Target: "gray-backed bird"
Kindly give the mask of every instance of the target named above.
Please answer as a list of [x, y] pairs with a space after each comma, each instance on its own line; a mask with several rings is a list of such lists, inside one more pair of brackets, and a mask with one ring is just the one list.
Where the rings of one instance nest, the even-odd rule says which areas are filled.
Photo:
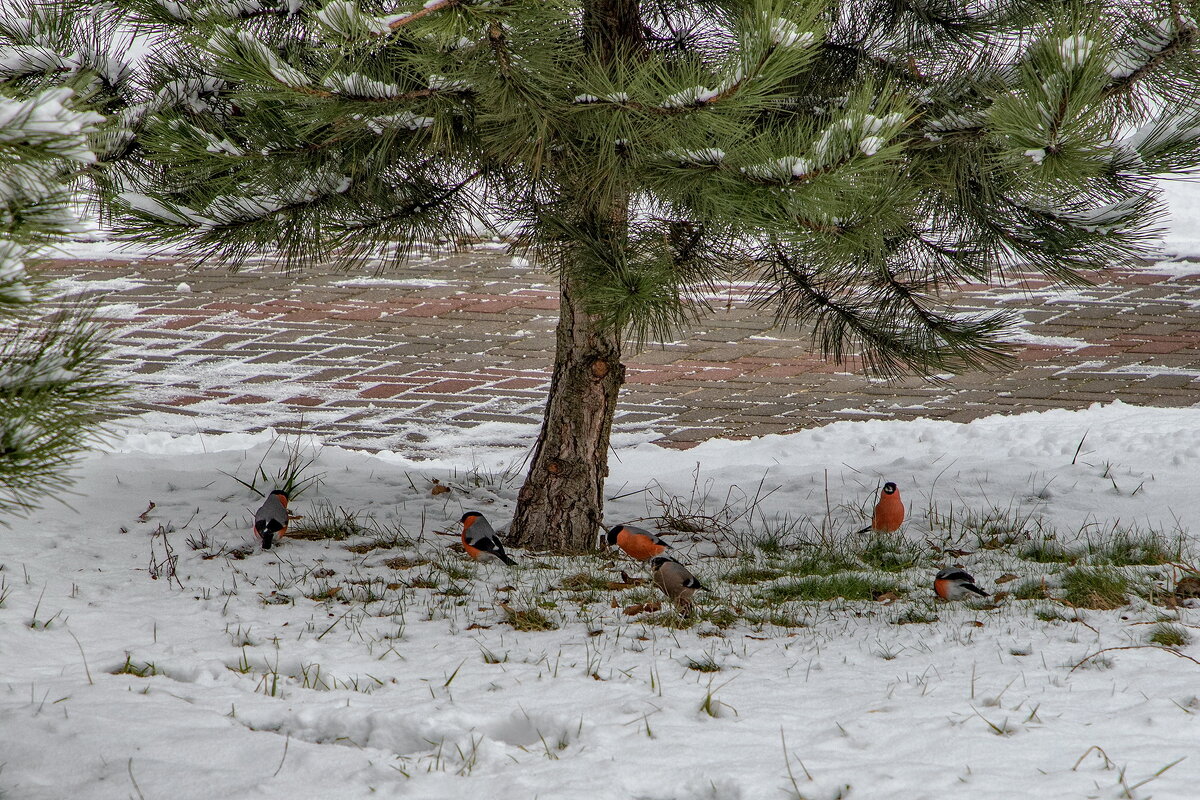
[[517, 563], [507, 555], [497, 533], [481, 513], [473, 511], [464, 514], [460, 520], [463, 526], [462, 533], [462, 544], [464, 549], [471, 558], [482, 561], [499, 560], [512, 567]]
[[662, 556], [651, 559], [651, 566], [654, 584], [664, 592], [682, 615], [690, 615], [693, 608], [692, 597], [697, 590], [707, 590], [689, 570], [673, 558]]
[[988, 593], [979, 588], [975, 583], [975, 579], [969, 573], [959, 568], [948, 568], [940, 570], [936, 575], [934, 582], [934, 592], [941, 598], [945, 600], [959, 600], [975, 596], [982, 597], [989, 597]]
[[287, 508], [289, 497], [284, 491], [276, 489], [269, 494], [260, 508], [256, 511], [254, 521], [254, 533], [260, 541], [263, 549], [268, 550], [287, 533], [289, 518]]

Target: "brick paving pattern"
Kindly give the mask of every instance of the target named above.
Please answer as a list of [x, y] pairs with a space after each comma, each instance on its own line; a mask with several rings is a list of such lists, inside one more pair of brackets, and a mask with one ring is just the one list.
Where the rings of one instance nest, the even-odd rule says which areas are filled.
[[[407, 266], [373, 278], [325, 269], [289, 277], [260, 262], [236, 272], [164, 258], [60, 259], [39, 268], [70, 303], [82, 296], [100, 303], [100, 315], [115, 333], [114, 367], [132, 389], [123, 406], [128, 415], [151, 411], [173, 431], [305, 430], [346, 446], [419, 454], [453, 432], [503, 439], [517, 429], [476, 427], [486, 423], [538, 424], [548, 382], [558, 301], [554, 280], [533, 266], [487, 246], [462, 254], [420, 256]], [[929, 379], [872, 380], [810, 354], [803, 332], [776, 329], [769, 314], [747, 303], [746, 286], [728, 285], [707, 299], [713, 309], [677, 341], [653, 346], [630, 356], [616, 429], [682, 448], [713, 437], [745, 437], [785, 433], [838, 420], [933, 418], [964, 422], [988, 414], [1085, 406], [1117, 399], [1136, 404], [1185, 407], [1200, 403], [1200, 265], [1179, 261], [1164, 266], [1112, 269], [1094, 286], [1065, 289], [1018, 277], [1005, 286], [966, 289], [955, 300], [963, 310], [1019, 309], [1022, 319], [1011, 369]]]

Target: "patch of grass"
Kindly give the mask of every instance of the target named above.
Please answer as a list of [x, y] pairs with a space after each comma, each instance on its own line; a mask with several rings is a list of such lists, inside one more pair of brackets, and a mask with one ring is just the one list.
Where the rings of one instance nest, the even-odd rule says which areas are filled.
[[904, 611], [891, 620], [892, 624], [900, 625], [911, 624], [930, 624], [939, 620], [939, 616], [925, 609], [909, 608]]
[[493, 664], [503, 663], [508, 661], [508, 655], [506, 652], [503, 656], [499, 656], [487, 648], [483, 647], [481, 650], [481, 656], [484, 663]]
[[1114, 530], [1096, 537], [1089, 537], [1087, 544], [1088, 559], [1090, 563], [1110, 565], [1115, 567], [1141, 565], [1160, 565], [1177, 562], [1183, 559], [1182, 542], [1178, 540], [1172, 543], [1156, 531], [1145, 532], [1134, 529]]
[[1019, 600], [1035, 600], [1044, 599], [1049, 596], [1044, 578], [1027, 578], [1021, 582], [1011, 590], [1013, 598]]
[[126, 661], [123, 665], [111, 672], [114, 675], [120, 675], [125, 674], [143, 678], [159, 675], [159, 673], [155, 665], [151, 662], [145, 662], [139, 663], [132, 660], [131, 656], [127, 653]]
[[1063, 599], [1077, 607], [1097, 609], [1115, 609], [1126, 605], [1129, 582], [1125, 577], [1110, 570], [1077, 568], [1065, 572], [1062, 577]]
[[1178, 648], [1191, 644], [1191, 636], [1187, 629], [1179, 625], [1164, 623], [1160, 623], [1152, 627], [1147, 637], [1148, 642], [1168, 647]]
[[593, 590], [604, 590], [608, 588], [609, 580], [599, 575], [580, 572], [564, 577], [559, 583], [558, 588], [564, 590], [574, 592], [585, 592]]
[[408, 584], [410, 588], [427, 589], [436, 589], [440, 584], [427, 575], [419, 576], [411, 580]]
[[505, 614], [505, 621], [515, 629], [519, 631], [547, 631], [554, 630], [559, 627], [556, 621], [549, 615], [537, 608], [516, 609], [505, 605], [503, 609]]
[[424, 565], [429, 564], [430, 560], [423, 558], [413, 558], [401, 556], [388, 559], [383, 562], [384, 566], [394, 570], [405, 570]]
[[758, 614], [758, 613], [745, 615], [745, 619], [752, 624], [768, 624], [784, 628], [801, 628], [808, 627], [808, 624], [795, 615], [777, 610], [768, 610], [767, 613]]
[[976, 540], [976, 548], [981, 549], [1000, 549], [1027, 541], [1031, 538], [1027, 530], [1030, 520], [1029, 514], [1022, 516], [1013, 508], [1003, 509], [994, 507], [984, 512], [967, 512], [957, 521], [963, 532], [972, 535]]
[[761, 551], [764, 555], [771, 556], [778, 556], [784, 554], [788, 549], [785, 543], [784, 537], [778, 533], [769, 531], [753, 538], [752, 543], [754, 547]]
[[[334, 508], [329, 502], [322, 501], [313, 505], [303, 520], [291, 526], [287, 534], [289, 538], [308, 540], [342, 540], [355, 536], [371, 533], [375, 528], [369, 523], [365, 524], [360, 519], [361, 512], [351, 511], [341, 507]], [[366, 550], [374, 549], [373, 545]]]
[[1071, 618], [1064, 614], [1061, 609], [1055, 606], [1047, 605], [1034, 608], [1034, 616], [1039, 620], [1045, 622], [1063, 622], [1067, 621]]
[[718, 608], [705, 609], [701, 610], [699, 614], [700, 619], [715, 625], [720, 628], [727, 628], [736, 623], [739, 617], [732, 609], [725, 607], [716, 607]]
[[693, 627], [699, 620], [697, 615], [682, 616], [673, 610], [664, 610], [638, 616], [638, 623], [676, 630], [684, 630]]
[[[305, 445], [301, 437], [276, 436], [272, 441], [251, 474], [249, 480], [224, 473], [259, 496], [265, 496], [271, 491], [278, 489], [287, 493], [290, 502], [295, 502], [306, 490], [318, 486], [325, 473], [309, 474], [319, 455], [321, 445]], [[270, 473], [264, 465], [272, 454], [281, 452], [284, 459], [283, 465]]]
[[709, 673], [721, 671], [722, 667], [717, 663], [711, 654], [706, 654], [698, 658], [688, 657], [686, 663], [688, 669], [704, 673]]
[[776, 603], [798, 600], [807, 601], [821, 601], [842, 598], [846, 600], [871, 600], [880, 593], [891, 591], [899, 594], [900, 588], [890, 580], [851, 574], [839, 574], [820, 577], [812, 577], [776, 584], [759, 593], [763, 599]]
[[726, 583], [736, 585], [751, 585], [772, 580], [784, 574], [781, 570], [769, 567], [750, 565], [745, 565], [736, 568], [721, 578]]
[[1074, 563], [1078, 558], [1078, 554], [1073, 553], [1056, 541], [1046, 538], [1040, 538], [1029, 541], [1017, 550], [1017, 554], [1020, 558], [1038, 563]]
[[862, 561], [872, 568], [886, 572], [898, 572], [914, 567], [918, 562], [921, 554], [919, 546], [908, 541], [902, 537], [876, 534], [871, 537], [859, 554]]
[[474, 573], [465, 563], [453, 561], [444, 561], [435, 565], [439, 569], [452, 579], [461, 581], [471, 579]]
[[832, 548], [823, 548], [819, 550], [794, 559], [781, 565], [786, 573], [799, 575], [828, 575], [861, 569], [862, 565], [849, 554]]

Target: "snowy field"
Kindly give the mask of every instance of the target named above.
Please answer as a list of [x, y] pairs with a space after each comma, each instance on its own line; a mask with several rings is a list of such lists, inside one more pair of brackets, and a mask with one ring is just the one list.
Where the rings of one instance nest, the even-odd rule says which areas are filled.
[[[668, 799], [1025, 797], [1192, 798], [1200, 781], [1200, 648], [1149, 643], [1153, 632], [1189, 639], [1200, 617], [1167, 594], [1190, 560], [1199, 504], [1200, 409], [1141, 409], [1117, 403], [1080, 412], [1055, 411], [971, 423], [859, 421], [748, 442], [708, 442], [684, 453], [630, 442], [614, 451], [606, 519], [687, 529], [663, 532], [712, 592], [701, 593], [698, 619], [685, 623], [668, 610], [629, 615], [626, 608], [656, 599], [642, 566], [616, 554], [561, 559], [517, 551], [518, 568], [477, 565], [451, 547], [458, 517], [474, 508], [505, 524], [515, 496], [513, 450], [448, 442], [442, 459], [417, 462], [301, 443], [321, 483], [295, 500], [296, 527], [347, 538], [290, 538], [275, 553], [252, 550], [249, 526], [258, 498], [238, 481], [281, 467], [289, 444], [268, 435], [168, 436], [148, 417], [83, 462], [75, 493], [5, 530], [0, 587], [0, 797], [24, 800], [72, 798], [525, 798]], [[858, 535], [883, 480], [897, 481], [910, 512], [901, 537], [886, 541]], [[942, 604], [930, 591], [933, 572], [952, 563], [970, 570], [986, 590], [1011, 593], [996, 602]], [[1125, 582], [1117, 609], [1083, 608], [1073, 583], [1083, 573]], [[834, 583], [856, 599], [806, 600]]]

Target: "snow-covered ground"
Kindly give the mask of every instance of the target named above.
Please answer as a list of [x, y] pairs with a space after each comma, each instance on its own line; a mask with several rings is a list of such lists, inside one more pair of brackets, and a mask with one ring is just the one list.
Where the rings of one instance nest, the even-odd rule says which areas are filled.
[[[747, 442], [710, 441], [684, 453], [631, 443], [613, 452], [608, 522], [668, 516], [706, 522], [704, 533], [667, 535], [711, 592], [701, 596], [701, 621], [681, 629], [668, 614], [628, 616], [624, 607], [651, 598], [652, 588], [604, 585], [646, 575], [641, 565], [612, 555], [567, 559], [517, 552], [518, 568], [477, 565], [448, 547], [462, 511], [477, 509], [504, 524], [517, 487], [504, 476], [514, 450], [449, 442], [441, 459], [422, 461], [312, 446], [321, 483], [292, 504], [308, 520], [344, 508], [374, 531], [341, 541], [289, 539], [276, 552], [243, 554], [256, 497], [231, 476], [249, 481], [272, 440], [271, 435], [167, 436], [146, 420], [84, 461], [75, 493], [4, 530], [0, 597], [0, 796], [7, 798], [461, 798], [827, 798], [1194, 797], [1200, 781], [1200, 649], [1141, 647], [1160, 620], [1194, 631], [1200, 612], [1138, 597], [1117, 610], [1072, 609], [1051, 599], [946, 604], [935, 601], [929, 585], [937, 567], [958, 562], [991, 592], [1045, 579], [1049, 597], [1058, 597], [1067, 563], [1016, 557], [1023, 541], [1058, 542], [1080, 554], [1122, 531], [1159, 538], [1192, 560], [1200, 467], [1200, 408], [1164, 410], [1115, 405], [982, 420], [966, 425], [938, 422], [855, 422]], [[821, 537], [851, 542], [884, 479], [898, 482], [910, 513], [903, 532], [919, 562], [898, 572], [855, 572], [893, 586], [897, 599], [764, 604], [764, 593], [796, 576], [734, 581], [739, 569], [801, 560]], [[1163, 565], [1125, 568], [1142, 594], [1171, 587], [1180, 571]], [[506, 621], [506, 610], [539, 609], [557, 629], [518, 632]], [[988, 542], [979, 515], [1003, 521], [1017, 549]], [[285, 459], [280, 441], [263, 462], [270, 473]], [[769, 533], [787, 529], [781, 551]], [[433, 495], [434, 477], [452, 490]]]

